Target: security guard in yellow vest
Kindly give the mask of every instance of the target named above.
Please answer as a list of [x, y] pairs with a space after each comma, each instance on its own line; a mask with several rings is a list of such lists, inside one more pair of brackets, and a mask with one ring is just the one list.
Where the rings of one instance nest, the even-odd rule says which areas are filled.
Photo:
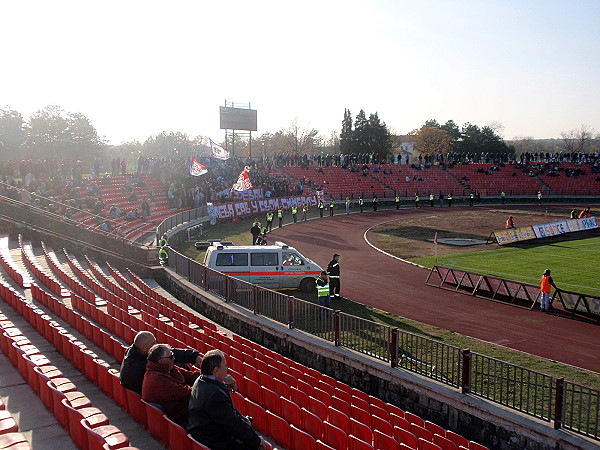
[[333, 198], [331, 198], [330, 201], [329, 209], [330, 211], [329, 215], [332, 216], [334, 215], [334, 212], [335, 202]]
[[168, 244], [167, 234], [165, 233], [164, 233], [159, 241], [159, 247], [166, 247]]
[[451, 207], [453, 198], [452, 194], [448, 194], [447, 198], [449, 205], [447, 206]]
[[396, 210], [399, 210], [400, 202], [400, 196], [397, 194], [396, 193], [395, 198]]
[[169, 259], [168, 253], [164, 247], [161, 247], [158, 252], [158, 256], [159, 262], [161, 265], [165, 265], [168, 263], [168, 259]]
[[283, 209], [279, 208], [277, 212], [278, 220], [278, 227], [281, 228], [283, 223]]
[[416, 193], [415, 196], [415, 207], [418, 208], [419, 206], [420, 199], [418, 193]]
[[364, 199], [362, 195], [362, 193], [358, 200], [358, 202], [360, 209], [361, 214], [363, 211], [364, 203]]
[[323, 200], [319, 200], [318, 206], [320, 218], [324, 217], [323, 216], [324, 207], [324, 203]]
[[291, 208], [291, 212], [293, 219], [293, 223], [297, 223], [297, 217], [298, 207], [296, 206], [292, 206]]
[[469, 198], [469, 206], [473, 206], [474, 204], [474, 196], [475, 196], [473, 192], [471, 192]]
[[274, 215], [272, 211], [270, 211], [266, 213], [266, 227], [268, 232], [272, 231], [272, 225], [274, 217]]
[[328, 274], [324, 270], [316, 280], [317, 293], [319, 305], [323, 306], [330, 307], [330, 296]]
[[373, 211], [377, 211], [378, 205], [378, 198], [375, 194], [373, 197]]
[[434, 195], [431, 193], [429, 194], [430, 206], [433, 207], [434, 207], [434, 203], [435, 199]]
[[349, 198], [347, 196], [345, 201], [346, 209], [346, 214], [348, 215], [350, 214], [350, 210], [351, 202]]

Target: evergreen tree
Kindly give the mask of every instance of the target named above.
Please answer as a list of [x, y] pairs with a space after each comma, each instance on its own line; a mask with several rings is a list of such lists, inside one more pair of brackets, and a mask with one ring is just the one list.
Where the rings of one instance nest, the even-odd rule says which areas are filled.
[[343, 154], [349, 154], [354, 153], [353, 130], [352, 120], [352, 116], [349, 109], [345, 109], [344, 114], [344, 118], [342, 122], [342, 128], [340, 136], [340, 152]]

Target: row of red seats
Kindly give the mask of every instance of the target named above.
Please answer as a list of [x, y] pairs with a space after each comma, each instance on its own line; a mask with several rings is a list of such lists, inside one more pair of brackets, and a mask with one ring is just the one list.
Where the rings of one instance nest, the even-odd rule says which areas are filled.
[[8, 247], [0, 246], [0, 263], [4, 269], [15, 282], [22, 288], [26, 289], [30, 287], [32, 282], [31, 278], [15, 264], [10, 254]]
[[22, 256], [25, 263], [28, 268], [40, 282], [55, 294], [60, 297], [68, 297], [70, 294], [68, 290], [63, 288], [61, 284], [44, 270], [38, 261], [33, 252], [31, 244], [22, 243], [22, 238], [19, 234], [19, 240]]
[[[93, 407], [88, 398], [78, 390], [74, 383], [63, 375], [19, 330], [5, 321], [2, 325], [2, 349], [27, 382], [40, 397], [48, 410], [54, 414], [59, 424], [67, 430], [78, 448], [89, 450], [116, 449], [129, 447], [129, 439], [116, 427], [109, 424], [108, 419], [101, 411]], [[100, 362], [95, 360], [95, 355], [65, 329], [55, 322], [40, 309], [31, 304], [22, 296], [7, 284], [0, 280], [0, 297], [33, 325], [35, 329], [51, 342], [50, 336], [62, 336], [61, 348], [56, 348], [65, 356], [70, 355], [72, 363], [78, 361], [81, 369], [91, 368], [95, 371]], [[93, 364], [88, 361], [94, 359]]]
[[[306, 425], [298, 421], [294, 422], [291, 417], [279, 417], [284, 414], [280, 402], [285, 399], [290, 404], [296, 404], [297, 408], [290, 408], [290, 410], [301, 410], [294, 400], [301, 404], [304, 409], [312, 414], [317, 413], [317, 417], [324, 417], [329, 418], [329, 412], [336, 419], [330, 419], [343, 427], [337, 427], [348, 436], [350, 416], [352, 411], [351, 406], [362, 419], [364, 424], [364, 417], [368, 417], [379, 409], [379, 415], [387, 417], [379, 421], [379, 416], [373, 415], [374, 419], [368, 421], [370, 427], [375, 426], [386, 430], [390, 435], [394, 435], [393, 428], [389, 423], [390, 417], [389, 413], [384, 412], [384, 404], [389, 408], [397, 408], [379, 401], [381, 406], [371, 405], [363, 397], [361, 406], [369, 405], [365, 410], [357, 407], [358, 397], [352, 406], [350, 402], [350, 392], [354, 392], [348, 386], [331, 379], [321, 384], [323, 389], [315, 388], [323, 378], [330, 378], [319, 375], [319, 380], [311, 380], [313, 384], [306, 382], [308, 369], [303, 366], [290, 366], [290, 360], [282, 361], [278, 364], [272, 357], [265, 354], [266, 349], [261, 347], [258, 351], [245, 343], [249, 342], [236, 337], [235, 341], [220, 336], [221, 341], [225, 340], [229, 341], [223, 348], [229, 355], [229, 359], [232, 372], [240, 384], [240, 391], [248, 397], [247, 401], [253, 401], [258, 407], [270, 412], [278, 417], [277, 423], [282, 424], [282, 420], [289, 425], [293, 425], [298, 428]], [[200, 347], [199, 342], [202, 336], [193, 338], [190, 330], [179, 335], [180, 339], [171, 339], [171, 345], [186, 344], [194, 343], [193, 347]], [[142, 314], [142, 320], [157, 320], [152, 325], [165, 330], [168, 337], [175, 332], [173, 327], [153, 317]], [[287, 442], [286, 433], [278, 433], [266, 427], [261, 427], [262, 420], [258, 420], [257, 427], [260, 431], [277, 439], [275, 435]], [[115, 309], [120, 309], [123, 315], [130, 315], [127, 310], [115, 307], [110, 301], [108, 315], [112, 319], [119, 316]], [[271, 368], [276, 368], [279, 373], [266, 373], [254, 368], [256, 364], [268, 371]], [[424, 431], [420, 433], [432, 443], [433, 435], [422, 426]], [[313, 429], [315, 442], [321, 439], [326, 439], [326, 436]], [[418, 442], [418, 438], [413, 432], [417, 430], [416, 426], [421, 426], [415, 424], [408, 433], [415, 436], [413, 440]], [[397, 417], [404, 418], [404, 413], [398, 407], [395, 411]], [[369, 427], [368, 430], [372, 436], [368, 444], [374, 443], [374, 431]], [[242, 368], [242, 363], [235, 355], [245, 358], [246, 365]], [[280, 392], [273, 391], [268, 387], [274, 387], [275, 383], [279, 386]], [[440, 437], [445, 438], [445, 431], [439, 426]], [[292, 385], [287, 394], [282, 386]], [[346, 392], [338, 388], [338, 384], [346, 387]], [[367, 396], [359, 391], [354, 390], [358, 396]], [[143, 325], [139, 324], [133, 329], [142, 329]], [[335, 402], [336, 408], [326, 403]], [[212, 337], [217, 340], [220, 335], [216, 334]], [[97, 309], [93, 305], [89, 304], [88, 308]], [[272, 359], [267, 363], [262, 360], [268, 358]], [[129, 318], [130, 323], [138, 319]], [[331, 391], [331, 387], [335, 390], [331, 394], [326, 391]], [[344, 415], [349, 419], [344, 422]], [[372, 398], [374, 404], [378, 399]], [[308, 391], [316, 396], [308, 395]], [[258, 416], [262, 417], [258, 408]], [[286, 382], [278, 379], [283, 377]], [[220, 345], [214, 345], [217, 349]], [[305, 399], [304, 403], [300, 399]], [[352, 419], [358, 421], [356, 417]], [[330, 435], [327, 439], [331, 439]]]

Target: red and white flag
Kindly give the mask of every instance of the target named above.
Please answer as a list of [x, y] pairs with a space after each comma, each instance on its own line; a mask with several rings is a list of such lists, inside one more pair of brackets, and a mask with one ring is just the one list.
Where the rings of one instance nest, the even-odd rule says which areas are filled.
[[236, 181], [233, 185], [231, 189], [238, 191], [245, 191], [251, 189], [252, 185], [249, 178], [249, 173], [250, 167], [246, 166], [242, 172], [241, 172]]

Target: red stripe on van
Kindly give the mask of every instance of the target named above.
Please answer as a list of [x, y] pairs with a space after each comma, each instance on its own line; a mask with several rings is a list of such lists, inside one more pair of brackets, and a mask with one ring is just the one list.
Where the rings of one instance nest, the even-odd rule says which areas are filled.
[[275, 275], [320, 275], [321, 271], [271, 271], [267, 272], [223, 272], [223, 274], [230, 276], [238, 277], [245, 276], [252, 276]]

